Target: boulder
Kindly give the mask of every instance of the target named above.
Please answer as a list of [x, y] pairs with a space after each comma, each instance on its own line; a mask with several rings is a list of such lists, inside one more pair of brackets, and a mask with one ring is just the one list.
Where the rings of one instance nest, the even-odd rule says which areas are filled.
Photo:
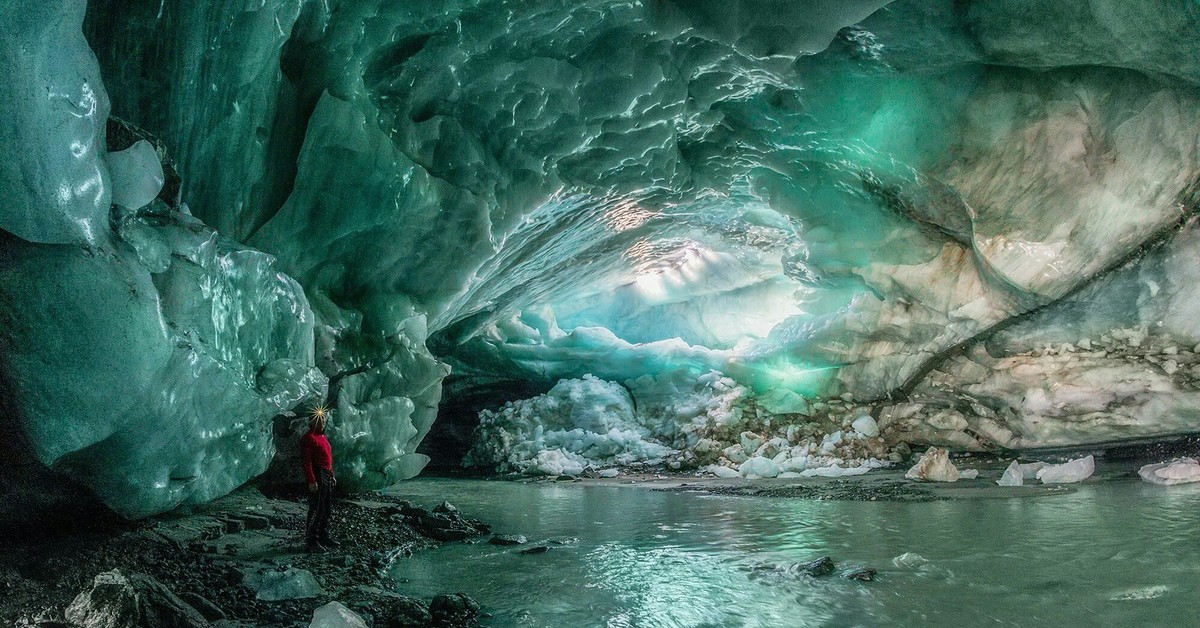
[[431, 602], [429, 610], [433, 621], [433, 625], [444, 626], [468, 626], [473, 623], [480, 609], [477, 602], [465, 594], [459, 593], [451, 595], [436, 595]]
[[317, 608], [314, 612], [309, 628], [368, 628], [366, 622], [357, 614], [339, 602], [334, 601]]
[[118, 569], [97, 575], [90, 590], [80, 593], [65, 610], [65, 618], [71, 624], [80, 628], [189, 628], [210, 626], [209, 622], [198, 611], [150, 576]]
[[243, 581], [248, 587], [255, 591], [257, 599], [265, 601], [275, 601], [308, 598], [315, 597], [324, 592], [312, 573], [306, 570], [287, 567], [285, 568], [264, 568], [247, 571]]

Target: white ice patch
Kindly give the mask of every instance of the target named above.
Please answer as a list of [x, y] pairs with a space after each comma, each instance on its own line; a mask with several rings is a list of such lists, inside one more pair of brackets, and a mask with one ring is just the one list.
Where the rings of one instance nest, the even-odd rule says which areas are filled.
[[1083, 458], [1076, 459], [1059, 465], [1048, 465], [1038, 471], [1036, 477], [1045, 484], [1060, 483], [1074, 483], [1079, 482], [1091, 476], [1094, 472], [1094, 457], [1090, 455]]
[[1183, 457], [1164, 463], [1151, 464], [1141, 467], [1138, 472], [1143, 481], [1154, 484], [1163, 485], [1173, 485], [1200, 481], [1200, 464], [1193, 458]]

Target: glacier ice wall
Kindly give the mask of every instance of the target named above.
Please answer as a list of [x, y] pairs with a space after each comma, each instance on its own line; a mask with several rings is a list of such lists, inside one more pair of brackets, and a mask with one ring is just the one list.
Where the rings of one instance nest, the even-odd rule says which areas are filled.
[[[1200, 176], [1200, 6], [1189, 0], [989, 1], [859, 0], [438, 0], [285, 0], [189, 2], [95, 0], [46, 4], [10, 2], [4, 12], [3, 144], [11, 158], [0, 164], [4, 378], [35, 462], [86, 482], [110, 504], [135, 515], [210, 497], [263, 470], [273, 451], [269, 432], [292, 429], [286, 415], [301, 400], [325, 397], [335, 407], [333, 434], [346, 484], [373, 488], [416, 474], [428, 459], [416, 452], [442, 406], [452, 422], [587, 373], [617, 383], [657, 377], [697, 380], [716, 370], [746, 388], [763, 410], [797, 422], [869, 410], [887, 438], [975, 448], [1075, 443], [1195, 431], [1192, 370], [1199, 333], [1187, 324]], [[117, 147], [104, 127], [110, 109], [147, 133]]]

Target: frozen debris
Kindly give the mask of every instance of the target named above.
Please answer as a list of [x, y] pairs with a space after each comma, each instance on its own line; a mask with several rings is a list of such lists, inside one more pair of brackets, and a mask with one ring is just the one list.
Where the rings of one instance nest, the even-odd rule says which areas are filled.
[[921, 458], [906, 474], [907, 478], [917, 480], [940, 482], [953, 482], [959, 480], [960, 474], [956, 467], [950, 462], [946, 448], [930, 447]]
[[962, 479], [974, 479], [978, 478], [979, 471], [975, 469], [964, 469], [959, 471], [959, 477]]
[[333, 601], [318, 608], [314, 612], [309, 628], [368, 628], [363, 618], [339, 602]]
[[1146, 465], [1140, 468], [1138, 473], [1142, 480], [1151, 484], [1164, 485], [1171, 485], [1196, 482], [1200, 481], [1200, 464], [1195, 459], [1188, 457], [1174, 459], [1169, 462]]
[[598, 475], [603, 478], [613, 478], [619, 476], [619, 470], [615, 468], [607, 468], [609, 469], [604, 469], [598, 472]]
[[1014, 460], [1006, 469], [999, 480], [995, 482], [1000, 486], [1022, 486], [1024, 478], [1021, 468], [1021, 464]]
[[1037, 472], [1037, 479], [1046, 484], [1074, 483], [1079, 482], [1091, 476], [1094, 472], [1094, 457], [1090, 455], [1083, 458], [1076, 459], [1059, 465], [1048, 465]]

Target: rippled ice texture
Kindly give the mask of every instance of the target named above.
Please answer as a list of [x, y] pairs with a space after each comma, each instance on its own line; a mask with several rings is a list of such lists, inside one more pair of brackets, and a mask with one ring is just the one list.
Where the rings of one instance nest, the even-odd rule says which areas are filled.
[[[578, 542], [533, 557], [488, 544], [444, 546], [398, 562], [394, 570], [402, 593], [427, 596], [446, 591], [462, 591], [479, 599], [493, 626], [731, 626], [1074, 626], [1078, 625], [1153, 626], [1191, 625], [1200, 597], [1192, 576], [1200, 551], [1193, 534], [1200, 522], [1200, 486], [1162, 488], [1131, 480], [1085, 485], [1074, 491], [1035, 497], [1004, 497], [1004, 488], [992, 489], [985, 498], [920, 503], [817, 501], [654, 492], [643, 488], [421, 479], [401, 486], [402, 494], [426, 501], [447, 498], [494, 525], [496, 532], [526, 534], [531, 540], [579, 538]], [[808, 560], [828, 553], [841, 568], [860, 564], [880, 569], [876, 582], [852, 582], [835, 575], [817, 581], [752, 571], [750, 567]], [[929, 562], [909, 561], [892, 562], [903, 553], [915, 553]]]

